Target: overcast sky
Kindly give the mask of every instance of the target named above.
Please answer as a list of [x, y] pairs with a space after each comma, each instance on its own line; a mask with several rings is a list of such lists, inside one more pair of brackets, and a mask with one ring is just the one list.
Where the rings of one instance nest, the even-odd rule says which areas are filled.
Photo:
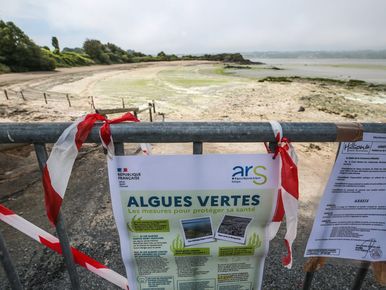
[[132, 49], [148, 53], [156, 53], [162, 50], [168, 53], [192, 53], [239, 52], [277, 50], [340, 50], [363, 49], [386, 49], [386, 0], [206, 0], [78, 0], [0, 0], [0, 19], [8, 21], [12, 21], [21, 28], [39, 45], [51, 45], [51, 36], [57, 36], [62, 47], [80, 47], [86, 38], [95, 38], [104, 42], [112, 42], [126, 49]]

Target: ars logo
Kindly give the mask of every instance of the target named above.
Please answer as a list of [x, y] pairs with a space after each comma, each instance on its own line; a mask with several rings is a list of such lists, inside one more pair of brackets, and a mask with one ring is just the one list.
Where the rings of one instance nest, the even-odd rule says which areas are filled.
[[268, 177], [264, 174], [263, 174], [265, 170], [267, 170], [265, 166], [237, 166], [233, 167], [232, 182], [234, 183], [238, 183], [242, 180], [250, 180], [256, 185], [262, 185], [266, 183], [268, 179]]

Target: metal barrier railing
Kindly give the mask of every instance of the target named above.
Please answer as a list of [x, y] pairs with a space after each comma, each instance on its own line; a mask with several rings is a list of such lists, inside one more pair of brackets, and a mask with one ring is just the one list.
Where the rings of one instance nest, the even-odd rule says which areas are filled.
[[[188, 142], [193, 144], [193, 154], [203, 154], [203, 142], [270, 142], [270, 146], [275, 146], [275, 140], [270, 123], [266, 122], [165, 122], [161, 123], [124, 123], [111, 125], [111, 130], [115, 145], [116, 155], [124, 155], [124, 143], [179, 143]], [[11, 143], [33, 143], [40, 169], [42, 170], [48, 157], [45, 145], [47, 143], [55, 143], [64, 130], [71, 123], [1, 123], [0, 128], [0, 144]], [[291, 142], [341, 142], [356, 141], [358, 136], [353, 134], [341, 134], [345, 124], [327, 123], [281, 123], [284, 134]], [[80, 289], [79, 278], [71, 251], [66, 229], [62, 215], [60, 213], [56, 229], [62, 247], [65, 264], [69, 273], [72, 289]], [[0, 235], [0, 258], [13, 289], [22, 289], [17, 273], [13, 265], [1, 234]], [[362, 132], [386, 133], [386, 123], [351, 123], [351, 128], [361, 128]], [[360, 289], [368, 268], [368, 265], [359, 269], [352, 289]], [[97, 123], [92, 130], [86, 142], [91, 143], [100, 143], [99, 130], [101, 124]], [[309, 272], [306, 276], [303, 289], [309, 289], [312, 283], [313, 273]]]

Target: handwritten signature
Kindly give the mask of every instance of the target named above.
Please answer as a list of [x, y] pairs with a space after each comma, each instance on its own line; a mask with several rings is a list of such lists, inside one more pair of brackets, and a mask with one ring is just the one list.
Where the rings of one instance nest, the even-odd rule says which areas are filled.
[[378, 245], [376, 245], [377, 241], [374, 239], [370, 239], [364, 241], [360, 244], [356, 246], [355, 250], [365, 252], [364, 256], [362, 258], [364, 259], [368, 257], [369, 254], [372, 259], [378, 259], [382, 256], [382, 252]]

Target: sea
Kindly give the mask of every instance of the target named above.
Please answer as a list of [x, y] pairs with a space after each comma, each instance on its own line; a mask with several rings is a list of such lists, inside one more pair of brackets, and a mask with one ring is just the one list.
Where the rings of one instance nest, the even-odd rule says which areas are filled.
[[357, 80], [361, 80], [375, 84], [386, 84], [386, 59], [318, 59], [282, 58], [284, 59], [274, 58], [265, 59], [259, 58], [251, 58], [250, 60], [258, 62], [262, 62], [266, 64], [268, 68], [271, 67], [275, 69], [265, 69], [243, 70], [240, 74], [253, 77], [280, 76], [295, 76], [304, 77], [327, 78], [343, 80], [348, 80], [352, 79]]

